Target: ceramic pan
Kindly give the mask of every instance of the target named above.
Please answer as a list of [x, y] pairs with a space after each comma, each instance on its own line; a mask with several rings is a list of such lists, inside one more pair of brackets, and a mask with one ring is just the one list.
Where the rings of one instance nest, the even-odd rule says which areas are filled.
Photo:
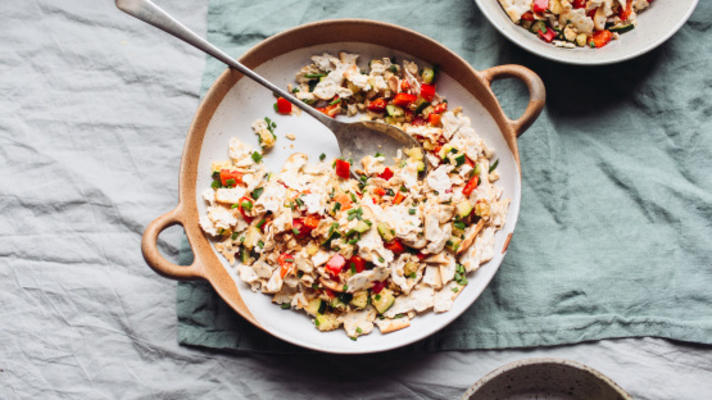
[[[512, 200], [505, 226], [496, 235], [496, 256], [472, 275], [450, 311], [442, 314], [427, 313], [414, 319], [409, 328], [382, 336], [377, 330], [352, 342], [342, 330], [324, 333], [317, 331], [306, 314], [286, 311], [271, 303], [271, 296], [253, 292], [235, 276], [235, 267], [227, 264], [200, 229], [198, 223], [199, 216], [206, 208], [199, 194], [210, 186], [210, 165], [212, 161], [227, 159], [228, 140], [235, 135], [256, 148], [257, 141], [250, 128], [252, 121], [268, 116], [277, 122], [277, 146], [263, 159], [269, 168], [276, 171], [292, 152], [304, 152], [313, 160], [322, 152], [329, 157], [339, 156], [336, 141], [326, 128], [304, 113], [298, 116], [279, 116], [272, 110], [274, 99], [271, 93], [233, 70], [226, 70], [212, 86], [199, 107], [186, 139], [179, 175], [179, 199], [176, 208], [153, 221], [143, 235], [142, 249], [145, 260], [158, 274], [175, 279], [207, 279], [226, 303], [252, 324], [277, 337], [297, 345], [320, 351], [336, 353], [364, 353], [388, 350], [417, 341], [444, 327], [468, 308], [485, 288], [500, 265], [516, 223], [519, 209], [521, 182], [517, 138], [537, 117], [544, 105], [545, 89], [539, 77], [526, 67], [512, 65], [504, 65], [477, 72], [461, 58], [432, 39], [402, 27], [374, 21], [349, 19], [323, 21], [300, 26], [266, 39], [243, 56], [240, 61], [279, 85], [286, 86], [311, 55], [344, 50], [361, 54], [364, 63], [372, 57], [397, 56], [439, 65], [442, 73], [438, 79], [438, 91], [444, 94], [452, 105], [462, 105], [465, 114], [472, 118], [474, 128], [496, 152], [504, 195]], [[503, 112], [490, 87], [491, 81], [508, 77], [520, 78], [529, 88], [530, 100], [521, 118], [512, 121]], [[195, 258], [191, 266], [178, 266], [164, 259], [157, 250], [156, 241], [161, 231], [174, 224], [183, 225]], [[293, 143], [283, 136], [289, 132], [298, 138]]]

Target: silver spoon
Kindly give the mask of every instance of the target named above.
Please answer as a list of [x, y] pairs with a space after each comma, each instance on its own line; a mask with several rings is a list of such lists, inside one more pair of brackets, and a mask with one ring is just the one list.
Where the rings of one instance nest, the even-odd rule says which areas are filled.
[[[342, 154], [357, 160], [367, 155], [373, 155], [380, 151], [388, 161], [396, 156], [398, 149], [408, 149], [421, 146], [419, 142], [403, 131], [389, 124], [371, 121], [345, 122], [339, 121], [324, 114], [298, 99], [291, 94], [267, 80], [193, 32], [179, 22], [150, 0], [116, 0], [116, 6], [121, 10], [132, 16], [158, 28], [190, 44], [240, 72], [295, 105], [330, 129], [335, 136]], [[423, 160], [426, 167], [428, 163]]]

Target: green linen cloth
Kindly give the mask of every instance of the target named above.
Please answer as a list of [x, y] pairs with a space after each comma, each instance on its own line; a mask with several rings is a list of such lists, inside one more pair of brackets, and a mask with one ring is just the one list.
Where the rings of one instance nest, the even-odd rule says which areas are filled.
[[[358, 17], [382, 20], [414, 29], [443, 43], [480, 70], [500, 64], [515, 63], [530, 67], [544, 79], [548, 92], [547, 106], [537, 122], [519, 140], [523, 173], [522, 203], [519, 222], [503, 265], [485, 292], [457, 321], [416, 346], [430, 350], [483, 349], [562, 344], [607, 338], [649, 336], [712, 344], [712, 72], [712, 2], [703, 1], [685, 27], [667, 43], [651, 53], [626, 63], [589, 69], [553, 63], [523, 51], [498, 34], [471, 0], [396, 2], [370, 1], [246, 1], [212, 0], [208, 9], [207, 38], [237, 57], [263, 38], [303, 23], [330, 18]], [[178, 340], [184, 344], [243, 351], [288, 352], [299, 350], [249, 325], [223, 303], [206, 282], [180, 283], [177, 288]], [[526, 91], [515, 80], [495, 83], [495, 91], [510, 116], [519, 115], [527, 101]], [[203, 78], [203, 94], [225, 66], [209, 58]], [[184, 245], [184, 262], [191, 257]]]

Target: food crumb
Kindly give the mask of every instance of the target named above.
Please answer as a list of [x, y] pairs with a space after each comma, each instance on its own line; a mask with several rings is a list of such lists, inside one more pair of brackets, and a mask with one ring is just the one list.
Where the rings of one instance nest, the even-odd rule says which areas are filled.
[[295, 135], [291, 133], [289, 133], [285, 135], [286, 138], [293, 141], [296, 139]]

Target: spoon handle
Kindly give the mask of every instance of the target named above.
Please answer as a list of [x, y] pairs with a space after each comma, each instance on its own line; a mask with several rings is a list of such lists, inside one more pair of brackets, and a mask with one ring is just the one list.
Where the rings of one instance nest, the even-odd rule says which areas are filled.
[[308, 105], [245, 66], [221, 50], [186, 27], [150, 0], [116, 0], [116, 7], [132, 16], [164, 31], [190, 44], [240, 72], [256, 82], [289, 101], [331, 129], [332, 119]]

